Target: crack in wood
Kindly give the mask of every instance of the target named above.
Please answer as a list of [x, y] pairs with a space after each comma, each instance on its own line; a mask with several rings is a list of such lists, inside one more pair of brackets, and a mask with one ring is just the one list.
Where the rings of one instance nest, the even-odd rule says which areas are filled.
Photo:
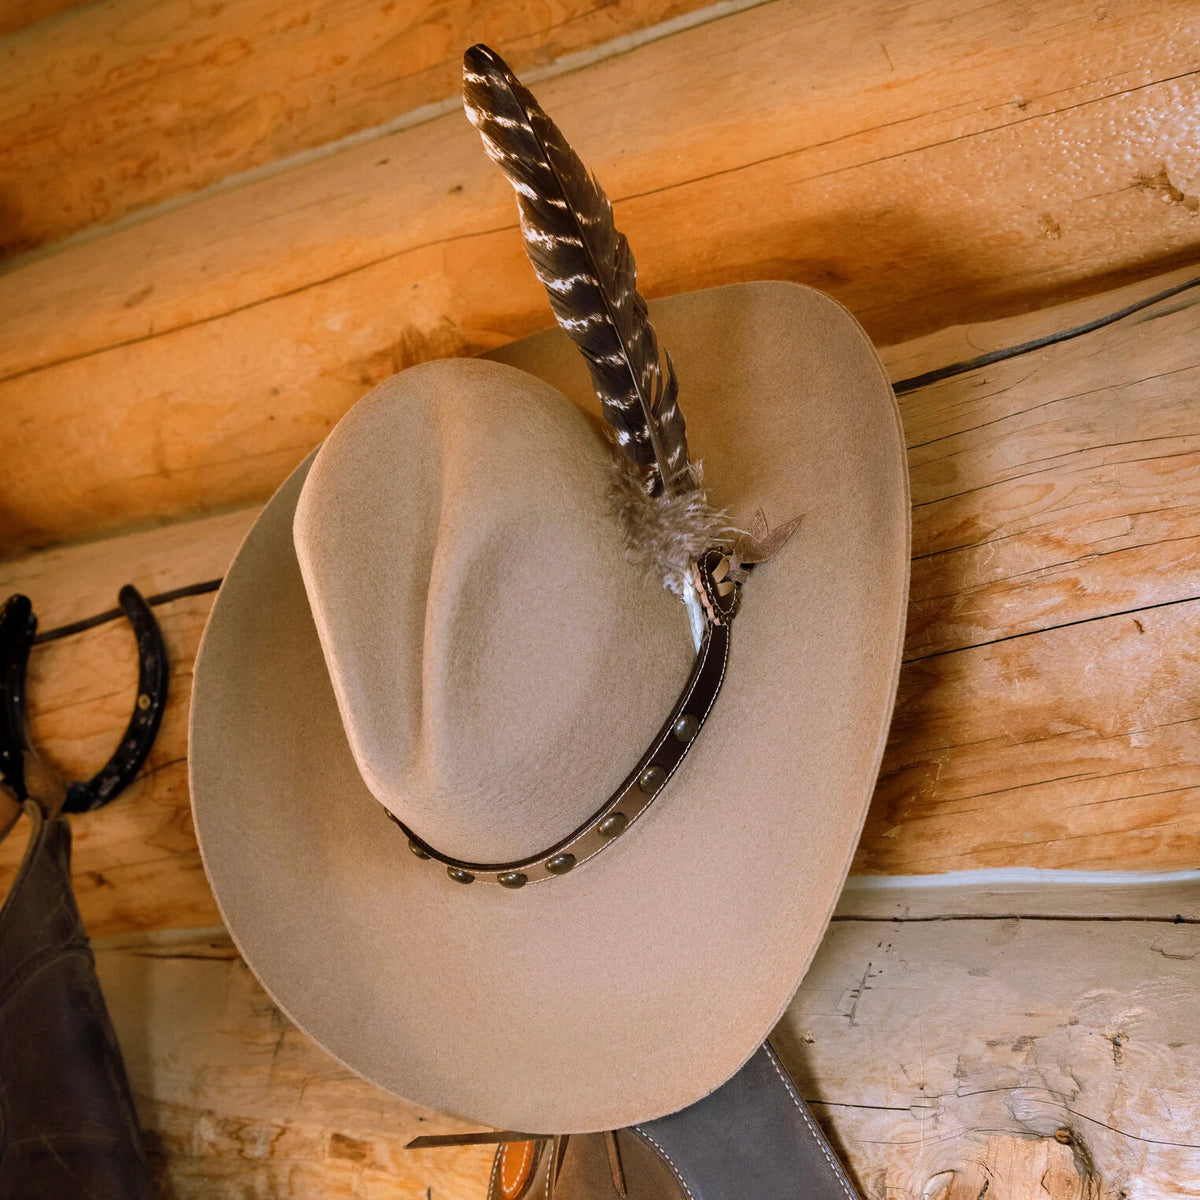
[[1175, 537], [1163, 537], [1150, 542], [1134, 543], [1106, 549], [1098, 549], [1072, 558], [1049, 561], [1025, 571], [989, 577], [986, 581], [951, 592], [923, 595], [913, 599], [913, 604], [934, 606], [938, 602], [978, 596], [985, 596], [999, 585], [1031, 579], [1038, 581], [1052, 581], [1072, 567], [1090, 564], [1105, 558], [1178, 542], [1200, 542], [1200, 533], [1191, 533]]
[[[1007, 412], [993, 419], [947, 433], [920, 443], [907, 444], [905, 448], [910, 451], [923, 448], [952, 438], [959, 437], [1045, 409], [1064, 403], [1106, 393], [1115, 392], [1158, 379], [1191, 372], [1198, 370], [1197, 364], [1188, 364], [1181, 367], [1135, 379], [1115, 379], [1099, 387], [1055, 397], [1023, 409]], [[1033, 371], [1019, 379], [1009, 382], [994, 392], [965, 398], [965, 403], [974, 404], [1016, 391], [1027, 381], [1033, 377]], [[1200, 298], [1193, 298], [1183, 307], [1188, 308], [1200, 305]], [[1082, 356], [1086, 356], [1086, 346], [1078, 348]], [[929, 459], [934, 462], [945, 460], [939, 459]], [[1040, 349], [1051, 350], [1052, 346]], [[982, 371], [988, 368], [977, 368]]]
[[903, 660], [905, 664], [919, 662], [996, 645], [1005, 642], [1105, 620], [1196, 602], [1200, 596], [1189, 596], [1090, 616], [1039, 628], [1005, 635], [984, 641], [910, 657]]
[[[923, 924], [946, 922], [1000, 922], [1023, 921], [1051, 923], [1151, 924], [1200, 925], [1200, 917], [1192, 917], [1181, 914], [1155, 916], [1142, 915], [1052, 914], [1014, 910], [995, 914], [983, 914], [964, 912], [950, 912], [917, 916], [905, 915], [868, 916], [851, 914], [835, 914], [830, 922], [850, 923]], [[1189, 959], [1196, 956], [1187, 955], [1182, 957]]]
[[[1089, 461], [1074, 469], [1081, 472], [1100, 467], [1122, 466], [1150, 462], [1162, 462], [1181, 457], [1194, 457], [1200, 452], [1198, 448], [1162, 454], [1131, 458], [1107, 458], [1107, 451], [1126, 446], [1186, 440], [1195, 436], [1191, 431], [1185, 433], [1159, 435], [1149, 438], [1099, 443], [1093, 446], [1066, 450], [1038, 458], [1027, 458], [1022, 465], [1040, 467], [1036, 470], [1000, 475], [974, 487], [924, 500], [913, 502], [912, 509], [916, 511], [1030, 480], [1053, 471], [1065, 460], [1086, 456], [1104, 455], [1099, 462]], [[943, 457], [926, 460], [918, 466], [925, 469], [930, 465], [948, 462], [959, 455], [957, 451]]]

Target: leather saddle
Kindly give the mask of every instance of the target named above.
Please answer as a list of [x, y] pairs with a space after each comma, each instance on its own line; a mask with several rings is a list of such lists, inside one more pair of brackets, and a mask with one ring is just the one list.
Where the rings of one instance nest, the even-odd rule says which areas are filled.
[[744, 1067], [717, 1091], [688, 1108], [665, 1117], [617, 1131], [501, 1144], [494, 1160], [487, 1200], [733, 1200], [859, 1200], [859, 1194], [810, 1114], [770, 1043], [764, 1043]]
[[21, 868], [0, 915], [0, 1200], [59, 1200], [82, 1195], [95, 1200], [149, 1200], [154, 1195], [142, 1150], [136, 1113], [117, 1043], [94, 970], [93, 958], [70, 886], [70, 831], [65, 817], [47, 819], [36, 802], [25, 804], [33, 831]]

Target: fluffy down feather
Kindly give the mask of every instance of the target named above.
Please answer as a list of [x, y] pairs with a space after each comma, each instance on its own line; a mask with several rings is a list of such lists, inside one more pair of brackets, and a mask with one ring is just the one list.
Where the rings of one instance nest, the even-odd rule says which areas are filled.
[[614, 452], [610, 498], [625, 531], [626, 546], [630, 559], [644, 564], [648, 579], [661, 581], [666, 588], [682, 598], [688, 588], [695, 562], [707, 549], [728, 544], [737, 531], [729, 527], [725, 512], [714, 511], [703, 492], [700, 464], [691, 465], [696, 487], [671, 495], [649, 493], [641, 476], [628, 468], [626, 459]]

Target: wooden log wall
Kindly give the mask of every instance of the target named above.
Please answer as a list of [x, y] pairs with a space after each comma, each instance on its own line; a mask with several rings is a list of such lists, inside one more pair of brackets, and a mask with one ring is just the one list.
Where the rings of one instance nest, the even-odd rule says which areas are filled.
[[67, 10], [86, 4], [89, 0], [8, 0], [0, 11], [0, 37], [16, 33], [45, 21]]
[[[947, 0], [774, 1], [732, 11], [717, 7], [707, 20], [648, 42], [539, 83], [539, 94], [611, 192], [651, 295], [764, 276], [814, 283], [846, 302], [878, 340], [892, 343], [954, 323], [1028, 309], [1187, 261], [1199, 254], [1196, 50], [1200, 5], [1172, 0], [1062, 0], [1035, 7], [1009, 0], [979, 10]], [[516, 240], [513, 199], [460, 112], [451, 113], [223, 188], [88, 240], [14, 261], [0, 279], [0, 519], [7, 551], [263, 499], [355, 399], [382, 376], [424, 358], [489, 349], [546, 324], [546, 305]], [[109, 9], [105, 4], [10, 37], [9, 60], [39, 40]], [[163, 108], [134, 88], [131, 125]], [[70, 154], [54, 168], [68, 191], [77, 172]], [[461, 38], [497, 31], [466, 23]], [[61, 206], [50, 188], [38, 211]], [[30, 64], [5, 79], [38, 77]]]
[[26, 0], [0, 24], [0, 33], [34, 25], [5, 47], [6, 83], [0, 86], [0, 173], [8, 182], [0, 255], [26, 250], [225, 179], [234, 174], [380, 126], [453, 97], [460, 85], [461, 52], [476, 40], [503, 45], [515, 70], [528, 71], [703, 8], [707, 0], [621, 0], [599, 6], [580, 0], [496, 3], [479, 0], [438, 7], [416, 0], [390, 0], [375, 4], [337, 0], [300, 5], [283, 0], [194, 3], [190, 0], [115, 0], [80, 11], [69, 21], [35, 23], [32, 17], [73, 6], [79, 0]]
[[[1004, 0], [979, 10], [944, 0], [631, 0], [442, 6], [406, 0], [181, 4], [175, 0], [18, 0], [0, 13], [0, 305], [0, 589], [31, 594], [45, 629], [109, 608], [124, 581], [151, 593], [221, 576], [262, 500], [366, 388], [393, 371], [433, 356], [487, 351], [549, 323], [545, 302], [520, 252], [511, 197], [452, 102], [461, 48], [482, 38], [539, 81], [538, 93], [612, 193], [650, 296], [750, 278], [813, 282], [848, 304], [879, 342], [894, 379], [1084, 321], [1200, 270], [1200, 151], [1196, 136], [1199, 0]], [[848, 894], [814, 969], [778, 1034], [787, 1059], [870, 1200], [1142, 1200], [1200, 1194], [1190, 1086], [1199, 1052], [1191, 1026], [1200, 895], [1177, 881], [1095, 894], [1045, 887], [872, 889], [871, 879], [996, 868], [1200, 871], [1200, 640], [1199, 290], [1097, 333], [913, 392], [901, 400], [913, 488], [914, 584], [896, 720]], [[148, 770], [115, 805], [75, 820], [75, 884], [128, 1060], [165, 1196], [401, 1196], [462, 1200], [482, 1196], [488, 1154], [404, 1155], [409, 1132], [451, 1126], [356, 1081], [293, 1030], [251, 978], [220, 927], [192, 834], [185, 775], [190, 668], [212, 595], [195, 595], [158, 608], [172, 658], [172, 699]], [[119, 622], [36, 647], [30, 666], [34, 736], [72, 774], [95, 770], [124, 726], [135, 680], [132, 640]], [[0, 895], [20, 858], [21, 831], [0, 845]]]
[[[927, 891], [899, 887], [880, 897], [851, 890], [773, 1040], [867, 1200], [1179, 1200], [1200, 1195], [1200, 1150], [1191, 1121], [1200, 1051], [1192, 1012], [1200, 975], [1200, 925], [1176, 919], [1175, 905], [1200, 912], [1200, 887], [1153, 898], [1142, 888], [1092, 889], [1049, 906], [973, 888], [947, 888], [937, 911], [958, 913], [955, 921], [929, 921]], [[311, 1200], [353, 1196], [363, 1200], [482, 1200], [491, 1159], [487, 1148], [415, 1153], [401, 1149], [414, 1134], [461, 1130], [461, 1124], [413, 1108], [352, 1077], [284, 1020], [243, 965], [223, 930], [112, 940], [98, 948], [98, 968], [116, 1020], [165, 1195], [178, 1199], [256, 1196]]]

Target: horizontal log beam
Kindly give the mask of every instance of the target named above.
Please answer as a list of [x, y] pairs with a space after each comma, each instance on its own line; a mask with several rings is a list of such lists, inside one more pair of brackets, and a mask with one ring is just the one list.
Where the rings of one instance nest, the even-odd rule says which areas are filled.
[[[836, 920], [773, 1038], [802, 1092], [866, 1195], [906, 1200], [1089, 1200], [1118, 1195], [1196, 1196], [1200, 1167], [1193, 1081], [1200, 1062], [1193, 1011], [1200, 974], [1200, 926], [1162, 920], [971, 918], [977, 888], [947, 888], [938, 892], [955, 921]], [[475, 1200], [485, 1192], [492, 1147], [406, 1153], [402, 1147], [413, 1134], [459, 1131], [452, 1120], [412, 1107], [353, 1077], [290, 1025], [257, 984], [222, 931], [128, 937], [98, 946], [97, 961], [163, 1190], [179, 1198], [286, 1192], [290, 1198], [433, 1196], [448, 1200]], [[926, 889], [899, 889], [896, 898], [901, 912], [927, 902]], [[1112, 894], [1116, 912], [1138, 907]]]
[[[355, 0], [322, 0], [300, 8], [286, 0], [255, 0], [197, 5], [189, 0], [111, 0], [73, 14], [70, 19], [36, 27], [0, 46], [0, 169], [6, 218], [0, 234], [0, 257], [30, 249], [261, 166], [398, 120], [455, 95], [460, 86], [462, 50], [477, 40], [490, 43], [509, 57], [516, 69], [536, 69], [705, 7], [711, 0], [619, 0], [599, 6], [584, 0], [473, 2], [438, 7], [421, 0], [365, 5]], [[79, 0], [21, 0], [26, 15], [0, 16], [0, 35]]]

